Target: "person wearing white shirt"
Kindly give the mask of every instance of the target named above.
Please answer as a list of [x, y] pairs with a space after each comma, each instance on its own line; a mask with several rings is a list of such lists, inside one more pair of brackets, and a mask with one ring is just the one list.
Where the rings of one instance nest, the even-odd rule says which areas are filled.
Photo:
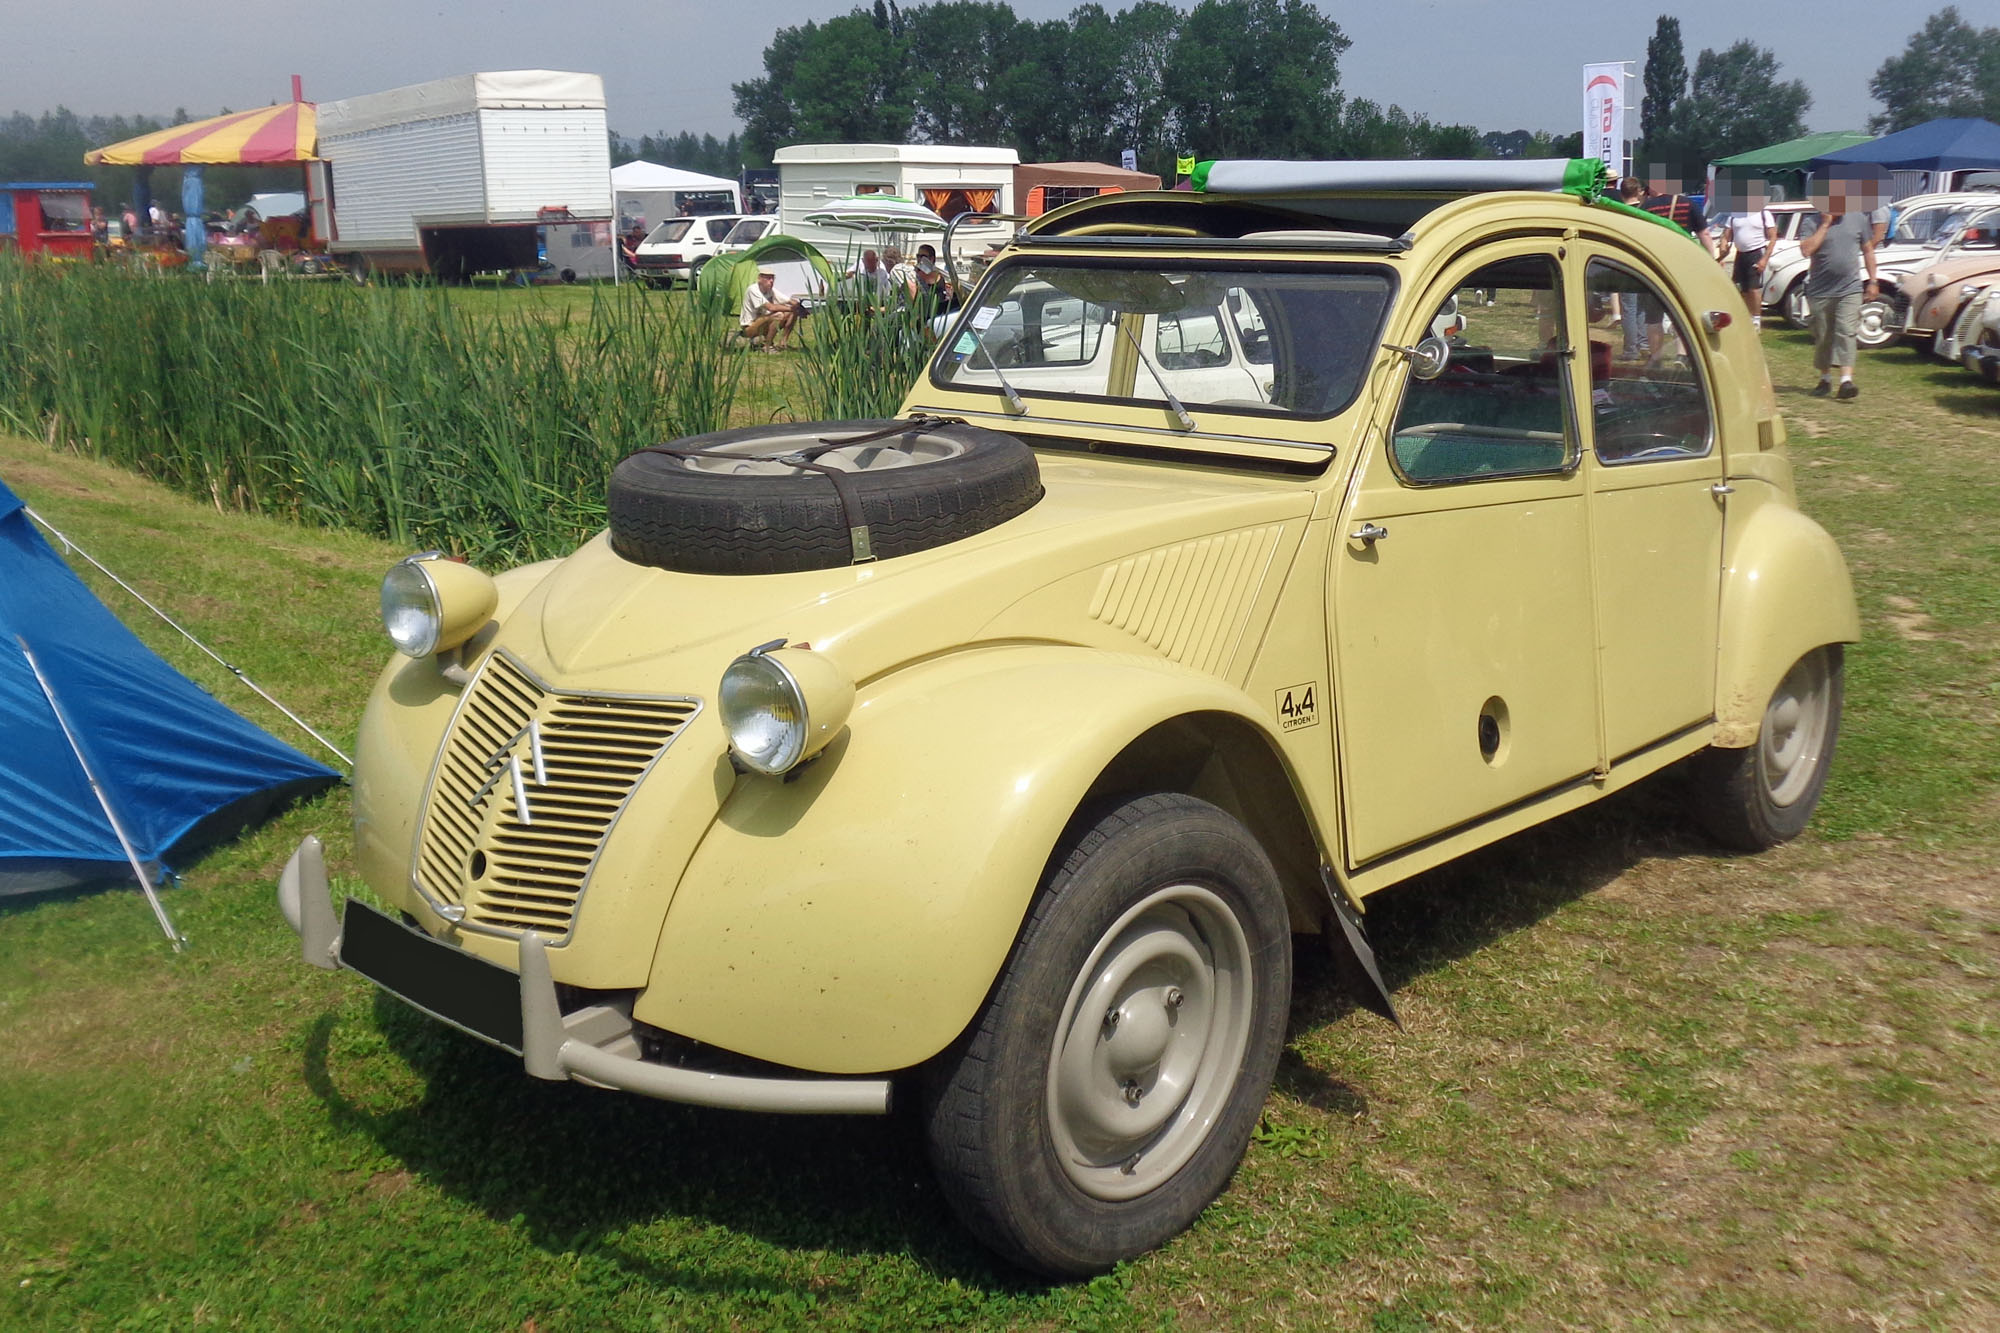
[[785, 349], [791, 331], [797, 322], [799, 314], [798, 303], [776, 291], [776, 272], [767, 268], [759, 270], [757, 281], [746, 289], [739, 313], [740, 334], [753, 342], [762, 337], [766, 351], [776, 352]]
[[1718, 226], [1724, 240], [1722, 259], [1733, 255], [1732, 282], [1742, 295], [1753, 325], [1760, 324], [1761, 294], [1764, 273], [1768, 263], [1770, 242], [1776, 228], [1775, 220], [1767, 208], [1764, 182], [1758, 176], [1740, 180], [1718, 179], [1717, 186], [1727, 213]]

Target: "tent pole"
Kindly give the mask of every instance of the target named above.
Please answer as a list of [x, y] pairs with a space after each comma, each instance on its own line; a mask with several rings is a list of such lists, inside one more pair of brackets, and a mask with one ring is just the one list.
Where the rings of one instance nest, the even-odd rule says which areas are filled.
[[159, 924], [177, 953], [182, 951], [185, 940], [175, 929], [143, 867], [139, 856], [114, 810], [105, 789], [87, 759], [69, 720], [31, 649], [22, 636], [16, 635], [15, 639], [89, 783], [126, 856]]

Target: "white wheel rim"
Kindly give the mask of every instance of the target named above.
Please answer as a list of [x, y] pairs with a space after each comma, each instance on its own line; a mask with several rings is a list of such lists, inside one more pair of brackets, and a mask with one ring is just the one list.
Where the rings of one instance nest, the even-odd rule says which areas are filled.
[[1760, 733], [1758, 763], [1760, 779], [1773, 806], [1790, 807], [1809, 791], [1824, 760], [1831, 708], [1831, 680], [1824, 653], [1816, 652], [1794, 665], [1777, 689], [1767, 707]]
[[[962, 456], [966, 450], [961, 442], [928, 434], [902, 435], [820, 453], [813, 461], [838, 470], [850, 472], [874, 472], [941, 461]], [[810, 472], [784, 459], [799, 449], [818, 446], [818, 436], [804, 436], [776, 441], [766, 438], [721, 446], [681, 461], [690, 470], [727, 475], [793, 476]]]
[[1113, 1201], [1133, 1198], [1166, 1183], [1194, 1155], [1223, 1112], [1237, 1081], [1249, 1041], [1254, 981], [1248, 941], [1234, 912], [1213, 891], [1181, 883], [1157, 890], [1121, 916], [1094, 946], [1067, 998], [1051, 1049], [1046, 1092], [1047, 1113], [1058, 1161], [1069, 1180], [1090, 1197]]

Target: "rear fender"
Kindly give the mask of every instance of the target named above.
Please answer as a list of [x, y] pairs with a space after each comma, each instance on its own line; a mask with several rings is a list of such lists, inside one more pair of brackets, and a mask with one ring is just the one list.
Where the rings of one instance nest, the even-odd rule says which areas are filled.
[[[1766, 705], [1787, 670], [1809, 651], [1826, 644], [1858, 641], [1860, 634], [1859, 615], [1847, 566], [1834, 540], [1812, 520], [1788, 504], [1773, 499], [1755, 507], [1740, 523], [1733, 521], [1721, 595], [1715, 746], [1740, 749], [1756, 742]], [[1754, 494], [1753, 484], [1742, 487], [1745, 495]]]
[[1218, 679], [1151, 659], [1059, 646], [1031, 645], [978, 649], [925, 662], [864, 687], [847, 728], [822, 757], [785, 779], [740, 776], [678, 885], [635, 1019], [732, 1051], [799, 1068], [842, 1074], [915, 1066], [945, 1047], [972, 1019], [1003, 963], [1065, 826], [1135, 740], [1188, 715], [1227, 715], [1229, 727], [1266, 731], [1244, 695]]

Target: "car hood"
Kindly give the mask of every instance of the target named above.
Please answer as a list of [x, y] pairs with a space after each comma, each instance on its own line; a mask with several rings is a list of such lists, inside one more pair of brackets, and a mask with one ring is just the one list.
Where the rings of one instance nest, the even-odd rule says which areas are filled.
[[1949, 259], [1932, 264], [1914, 274], [1911, 285], [1921, 291], [1933, 291], [1954, 283], [1959, 283], [2000, 274], [2000, 255], [1989, 251], [1980, 255]]
[[[498, 641], [557, 687], [706, 693], [729, 660], [757, 645], [780, 639], [828, 653], [858, 683], [928, 655], [997, 641], [1088, 642], [1140, 651], [1146, 642], [1093, 614], [1092, 600], [1120, 567], [1155, 551], [1228, 546], [1229, 578], [1211, 577], [1201, 596], [1248, 603], [1262, 580], [1282, 576], [1313, 506], [1315, 489], [1297, 480], [1196, 471], [1183, 466], [1045, 455], [1040, 460], [1045, 496], [1025, 513], [973, 537], [921, 553], [867, 564], [785, 574], [719, 575], [681, 573], [634, 564], [618, 556], [603, 533], [554, 568], [503, 625]], [[1247, 530], [1255, 539], [1205, 544], [1203, 538]], [[1219, 561], [1213, 550], [1186, 562]]]

